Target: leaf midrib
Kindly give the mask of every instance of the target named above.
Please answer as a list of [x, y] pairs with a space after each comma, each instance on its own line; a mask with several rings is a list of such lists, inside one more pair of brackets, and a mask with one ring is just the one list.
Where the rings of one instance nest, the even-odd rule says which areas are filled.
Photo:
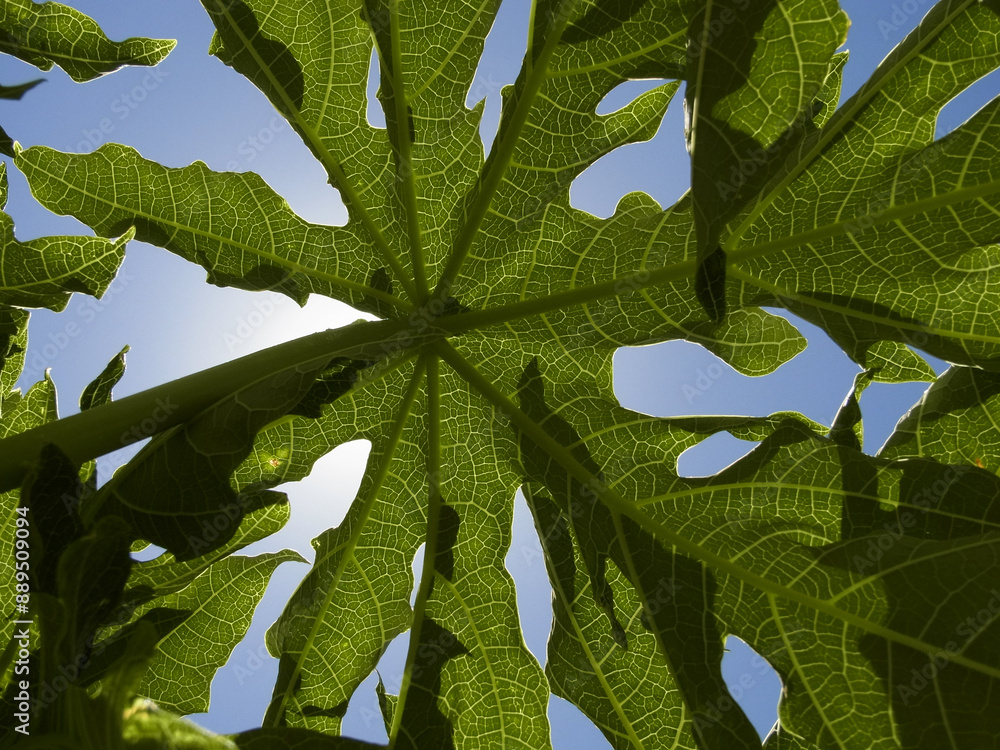
[[804, 295], [776, 284], [772, 284], [737, 268], [730, 268], [730, 275], [752, 285], [756, 286], [780, 297], [802, 303], [806, 306], [829, 311], [880, 325], [886, 325], [927, 335], [936, 335], [946, 338], [995, 344], [1000, 342], [1000, 336], [953, 330], [943, 332], [936, 327], [899, 320], [894, 320], [834, 303], [834, 302]]
[[791, 640], [787, 637], [781, 616], [776, 607], [776, 597], [768, 592], [766, 596], [776, 627], [779, 631], [784, 648], [793, 666], [794, 670], [798, 673], [803, 686], [809, 696], [811, 704], [815, 707], [819, 714], [823, 724], [840, 748], [845, 748], [837, 733], [833, 729], [824, 709], [825, 702], [817, 698], [810, 684], [806, 679], [798, 658], [798, 654]]
[[[178, 233], [186, 233], [241, 250], [273, 262], [277, 265], [316, 279], [353, 291], [383, 300], [397, 308], [408, 309], [404, 302], [393, 295], [363, 284], [358, 283], [318, 269], [308, 267], [262, 249], [210, 231], [194, 227], [144, 211], [120, 204], [99, 194], [93, 193], [71, 183], [62, 176], [50, 172], [40, 163], [33, 163], [31, 167], [55, 182], [62, 184], [70, 192], [76, 192], [85, 197], [132, 216], [146, 219], [158, 225], [170, 227]], [[337, 227], [326, 227], [332, 230]]]
[[[562, 605], [571, 623], [577, 644], [582, 648], [604, 693], [625, 730], [629, 740], [636, 749], [643, 750], [644, 746], [615, 692], [603, 671], [603, 659], [597, 659], [575, 614], [574, 607], [577, 601], [583, 598], [584, 594], [590, 583], [585, 584], [575, 598], [569, 598], [558, 575], [549, 575], [554, 594], [562, 599]], [[555, 571], [555, 564], [552, 559], [548, 543], [548, 536], [543, 537], [539, 535], [540, 542], [550, 567]], [[530, 488], [525, 488], [525, 492], [530, 493]]]
[[427, 273], [423, 255], [422, 237], [410, 138], [411, 117], [402, 62], [402, 45], [400, 39], [399, 0], [389, 0], [390, 14], [390, 37], [391, 41], [393, 102], [395, 106], [395, 123], [400, 165], [404, 172], [402, 176], [402, 188], [407, 226], [407, 236], [417, 304], [426, 304], [428, 292]]
[[[531, 46], [533, 41], [530, 35], [524, 64], [532, 66], [502, 139], [494, 144], [487, 170], [473, 188], [475, 196], [465, 215], [433, 295], [438, 298], [446, 296], [457, 278], [480, 229], [481, 225], [491, 206], [496, 192], [501, 184], [541, 86], [549, 76], [548, 62], [558, 44], [569, 20], [569, 12], [564, 12], [561, 16], [557, 26], [549, 31], [545, 44], [536, 59], [531, 59]], [[536, 4], [533, 3], [529, 29], [533, 30]], [[574, 3], [578, 0], [562, 0], [561, 4]]]
[[[937, 508], [927, 508], [903, 501], [861, 493], [841, 488], [834, 488], [817, 485], [787, 483], [783, 482], [760, 481], [749, 483], [736, 483], [709, 485], [661, 494], [637, 500], [634, 505], [641, 507], [681, 499], [693, 499], [699, 495], [713, 495], [717, 492], [740, 491], [757, 488], [775, 488], [806, 492], [814, 495], [819, 493], [869, 500], [874, 503], [885, 504], [900, 509], [908, 509], [955, 520], [990, 526], [1000, 532], [1000, 522], [977, 518]], [[744, 519], [748, 522], [780, 521], [784, 519], [777, 518]]]
[[[864, 578], [844, 588], [828, 600], [832, 603], [851, 594], [858, 592], [869, 586], [874, 578], [881, 578], [889, 573], [903, 571], [912, 566], [919, 566], [929, 560], [955, 555], [957, 551], [965, 551], [982, 547], [998, 547], [998, 536], [985, 536], [977, 538], [966, 538], [942, 541], [944, 548], [927, 553], [911, 556], [890, 567], [881, 568], [877, 574]], [[919, 541], [924, 544], [938, 540], [928, 539]], [[794, 581], [806, 574], [804, 572], [792, 579]]]
[[418, 361], [418, 367], [426, 376], [428, 434], [427, 438], [426, 469], [428, 496], [425, 530], [424, 555], [420, 580], [417, 584], [417, 594], [413, 610], [413, 618], [402, 679], [394, 713], [392, 725], [387, 733], [391, 750], [396, 747], [409, 692], [412, 685], [413, 668], [420, 645], [427, 604], [434, 583], [442, 501], [440, 489], [441, 431], [440, 399], [441, 395], [439, 365], [437, 358], [430, 354], [423, 354]]
[[[287, 704], [296, 688], [296, 684], [304, 666], [305, 659], [315, 649], [320, 630], [324, 624], [325, 616], [338, 590], [340, 580], [349, 562], [354, 562], [354, 550], [375, 504], [379, 491], [387, 476], [403, 434], [404, 428], [424, 375], [423, 361], [418, 359], [387, 438], [385, 449], [380, 459], [359, 518], [353, 527], [347, 544], [336, 547], [342, 553], [322, 603], [317, 609], [312, 626], [295, 661], [293, 671], [280, 698], [277, 708], [273, 713], [274, 728], [282, 725]], [[316, 570], [324, 560], [316, 559], [312, 568]]]
[[245, 35], [233, 18], [228, 6], [223, 11], [224, 16], [235, 33], [281, 99], [286, 111], [292, 115], [298, 130], [305, 137], [327, 171], [334, 179], [346, 202], [356, 210], [358, 218], [366, 229], [383, 259], [392, 269], [396, 277], [404, 288], [412, 304], [418, 304], [419, 296], [398, 258], [389, 245], [384, 235], [375, 223], [366, 206], [353, 186], [348, 180], [339, 162], [329, 150], [312, 125], [305, 120], [301, 111], [290, 98], [283, 85], [274, 75], [268, 63], [261, 57], [256, 48]]
[[[894, 222], [966, 201], [983, 198], [1000, 192], [1000, 178], [978, 183], [972, 186], [956, 188], [942, 194], [904, 203], [870, 213], [860, 214], [849, 220], [843, 220], [827, 224], [793, 235], [729, 251], [728, 258], [734, 263], [749, 260], [772, 253], [843, 235], [863, 234], [875, 225]], [[875, 217], [870, 227], [860, 227], [859, 221]]]
[[[832, 141], [842, 136], [854, 123], [856, 114], [866, 107], [881, 90], [883, 84], [891, 80], [915, 58], [920, 56], [925, 46], [933, 42], [943, 30], [947, 28], [955, 18], [976, 2], [976, 0], [963, 0], [952, 14], [945, 16], [932, 32], [914, 42], [912, 48], [878, 78], [882, 65], [877, 70], [873, 77], [841, 107], [840, 106], [823, 128], [812, 145], [789, 170], [754, 206], [744, 219], [723, 242], [723, 248], [730, 256], [738, 252], [736, 246], [745, 233], [777, 198], [786, 193], [788, 187], [819, 157]], [[900, 45], [897, 50], [926, 31], [922, 21]]]
[[[498, 389], [446, 341], [430, 345], [442, 358], [490, 402], [507, 414], [532, 440], [577, 479], [591, 487], [612, 512], [627, 516], [664, 543], [675, 546], [683, 553], [724, 574], [729, 575], [768, 594], [778, 596], [824, 613], [872, 634], [927, 654], [936, 654], [941, 648], [834, 607], [830, 602], [790, 588], [738, 566], [730, 560], [703, 547], [645, 514], [598, 478], [594, 476], [568, 451]], [[951, 661], [983, 674], [1000, 679], [1000, 669], [956, 654]]]
[[549, 78], [564, 77], [603, 70], [638, 57], [643, 57], [660, 48], [671, 45], [677, 39], [688, 35], [686, 31], [669, 35], [658, 42], [630, 53], [613, 58], [599, 64], [549, 72]]
[[[144, 63], [124, 62], [120, 58], [82, 57], [61, 53], [49, 48], [41, 48], [25, 43], [17, 43], [17, 50], [25, 50], [29, 53], [45, 59], [48, 63], [48, 68], [32, 63], [32, 65], [43, 71], [49, 71], [54, 63], [65, 71], [65, 67], [59, 61], [73, 62], [93, 67], [102, 67], [132, 65]], [[148, 55], [151, 59], [164, 50], [168, 53], [176, 46], [176, 40], [143, 39], [142, 41], [153, 43], [157, 47]], [[102, 42], [116, 46], [124, 44], [124, 42], [114, 42], [106, 38]]]

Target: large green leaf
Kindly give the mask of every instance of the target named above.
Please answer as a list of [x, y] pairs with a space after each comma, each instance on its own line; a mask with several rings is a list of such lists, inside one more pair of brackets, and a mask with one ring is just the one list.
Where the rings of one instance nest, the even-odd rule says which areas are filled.
[[[268, 289], [282, 291], [303, 304], [309, 293], [318, 292], [341, 298], [363, 308], [366, 294], [391, 306], [399, 303], [389, 291], [368, 289], [368, 280], [380, 266], [366, 263], [353, 250], [365, 242], [356, 227], [329, 227], [304, 223], [256, 174], [211, 173], [202, 163], [183, 169], [166, 169], [140, 157], [133, 149], [108, 143], [89, 155], [62, 154], [37, 146], [22, 154], [18, 164], [32, 180], [32, 189], [41, 202], [63, 212], [86, 218], [100, 235], [115, 237], [133, 227], [138, 240], [165, 246], [185, 258], [205, 265], [212, 283], [254, 290]], [[147, 197], [173, 195], [172, 200], [149, 202]], [[328, 248], [344, 248], [341, 253], [330, 253]]]
[[297, 553], [286, 550], [252, 557], [232, 555], [217, 563], [180, 591], [163, 596], [139, 609], [136, 614], [158, 622], [173, 619], [169, 632], [157, 643], [157, 653], [139, 689], [140, 693], [154, 699], [160, 705], [183, 714], [208, 711], [210, 683], [215, 673], [229, 658], [233, 648], [243, 639], [272, 572], [277, 565], [290, 561], [305, 562]]
[[995, 369], [997, 337], [990, 322], [997, 297], [992, 270], [1000, 221], [995, 208], [1000, 185], [994, 149], [1000, 104], [995, 100], [948, 136], [934, 142], [935, 123], [940, 110], [963, 89], [1000, 65], [1000, 17], [994, 4], [951, 0], [936, 4], [916, 29], [883, 61], [870, 80], [819, 131], [806, 138], [755, 202], [730, 227], [722, 242], [732, 264], [730, 294], [746, 302], [778, 304], [825, 328], [854, 360], [866, 367], [883, 367], [878, 379], [897, 379], [916, 364], [902, 345], [912, 345], [950, 361]]
[[48, 70], [56, 63], [78, 82], [87, 81], [125, 65], [155, 65], [163, 59], [175, 45], [175, 41], [134, 38], [121, 42], [111, 42], [92, 19], [72, 8], [55, 2], [35, 3], [30, 0], [4, 0], [0, 5], [0, 52], [10, 54], [43, 70]]
[[[787, 686], [774, 747], [996, 746], [1000, 725], [983, 704], [1000, 686], [1000, 656], [990, 607], [1000, 560], [1000, 483], [966, 451], [945, 443], [947, 418], [989, 422], [991, 391], [962, 386], [955, 401], [926, 399], [942, 429], [907, 421], [880, 458], [861, 454], [860, 392], [869, 382], [935, 378], [911, 346], [975, 369], [997, 370], [995, 243], [1000, 232], [997, 101], [935, 143], [936, 113], [971, 83], [1000, 66], [1000, 21], [994, 3], [941, 1], [860, 90], [837, 112], [845, 19], [833, 3], [773, 2], [539, 0], [534, 4], [523, 70], [504, 94], [499, 132], [487, 158], [477, 134], [482, 108], [464, 105], [497, 4], [230, 0], [203, 0], [217, 30], [211, 52], [253, 81], [303, 138], [348, 206], [345, 227], [307, 224], [256, 176], [160, 166], [119, 145], [78, 156], [35, 147], [16, 157], [40, 202], [111, 237], [129, 231], [203, 266], [213, 283], [335, 297], [391, 320], [354, 326], [329, 340], [327, 359], [310, 350], [230, 389], [151, 444], [98, 495], [104, 512], [126, 515], [139, 535], [167, 545], [176, 556], [149, 568], [150, 612], [232, 564], [223, 545], [198, 561], [190, 537], [232, 497], [303, 477], [336, 445], [364, 438], [372, 447], [359, 493], [341, 525], [317, 535], [315, 563], [266, 637], [280, 670], [259, 743], [288, 727], [288, 747], [339, 734], [349, 699], [398, 634], [411, 630], [399, 696], [382, 695], [392, 747], [551, 747], [545, 704], [550, 689], [576, 703], [617, 747], [725, 748], [757, 746], [756, 734], [721, 678], [724, 637], [736, 634], [775, 664]], [[658, 419], [624, 410], [613, 394], [612, 359], [618, 347], [683, 338], [703, 345], [747, 375], [769, 373], [803, 349], [801, 335], [762, 307], [783, 307], [822, 326], [864, 369], [830, 430], [795, 415]], [[571, 206], [570, 183], [605, 153], [653, 137], [682, 80], [686, 81], [694, 190], [666, 210], [642, 193], [628, 194], [606, 220]], [[532, 507], [554, 593], [555, 621], [545, 673], [524, 645], [506, 558], [517, 489]], [[712, 478], [682, 478], [675, 465], [681, 452], [720, 431], [761, 444]], [[598, 115], [597, 106], [620, 83], [641, 77], [667, 80], [612, 114]], [[385, 130], [367, 124], [364, 94], [372, 49], [378, 53]], [[936, 687], [914, 688], [911, 675], [930, 670]], [[422, 544], [424, 561], [417, 582], [410, 571]], [[753, 174], [732, 184], [749, 157]], [[90, 410], [112, 419], [115, 404]]]
[[726, 313], [725, 252], [718, 243], [726, 224], [767, 174], [767, 169], [815, 127], [813, 120], [818, 108], [829, 105], [821, 95], [831, 68], [832, 53], [846, 38], [847, 20], [835, 0], [768, 0], [752, 3], [741, 0], [707, 0], [691, 22], [686, 97], [688, 116], [687, 140], [692, 162], [692, 190], [699, 265], [696, 290], [707, 311], [717, 320]]
[[975, 464], [996, 473], [1000, 470], [1000, 376], [995, 372], [956, 366], [949, 369], [929, 388], [922, 398], [899, 423], [879, 454], [887, 458], [932, 457], [944, 462]]
[[[73, 292], [81, 292], [100, 297], [110, 284], [124, 257], [124, 248], [135, 232], [128, 227], [116, 241], [90, 237], [45, 237], [22, 243], [15, 240], [13, 223], [9, 216], [0, 210], [0, 304], [33, 307], [45, 307], [55, 310], [63, 310]], [[5, 163], [0, 163], [0, 209], [6, 205], [8, 188]]]

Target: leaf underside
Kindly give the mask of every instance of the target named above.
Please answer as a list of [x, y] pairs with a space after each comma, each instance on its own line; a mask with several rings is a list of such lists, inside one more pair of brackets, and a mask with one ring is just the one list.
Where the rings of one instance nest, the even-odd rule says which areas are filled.
[[[132, 571], [131, 587], [151, 597], [139, 614], [163, 626], [158, 667], [145, 686], [179, 711], [203, 710], [203, 691], [173, 687], [175, 663], [188, 664], [202, 686], [241, 634], [220, 632], [212, 658], [185, 661], [179, 635], [202, 622], [187, 612], [236, 566], [255, 587], [284, 558], [228, 558], [228, 552], [284, 523], [283, 503], [266, 488], [306, 476], [316, 461], [345, 441], [368, 439], [372, 449], [358, 495], [341, 525], [317, 535], [315, 562], [266, 636], [280, 670], [261, 733], [238, 738], [239, 746], [335, 747], [349, 699], [396, 636], [409, 630], [409, 649], [398, 695], [380, 694], [392, 747], [551, 747], [546, 709], [550, 691], [578, 705], [615, 748], [736, 748], [762, 744], [720, 675], [724, 637], [735, 634], [768, 659], [785, 682], [779, 724], [767, 747], [1000, 747], [1000, 716], [990, 708], [1000, 687], [997, 576], [1000, 568], [1000, 482], [996, 457], [1000, 351], [995, 271], [1000, 233], [1000, 101], [935, 142], [936, 115], [962, 90], [1000, 66], [1000, 18], [993, 3], [942, 0], [838, 110], [847, 20], [835, 2], [710, 0], [536, 1], [521, 74], [504, 92], [500, 129], [487, 156], [478, 133], [484, 106], [464, 104], [499, 3], [202, 0], [217, 30], [210, 52], [251, 80], [301, 136], [343, 198], [350, 218], [340, 228], [307, 223], [256, 175], [161, 167], [120, 144], [77, 155], [30, 147], [15, 159], [41, 204], [89, 224], [100, 237], [136, 236], [203, 266], [212, 284], [281, 292], [300, 302], [319, 293], [408, 326], [367, 358], [314, 363], [258, 383], [154, 441], [96, 498], [174, 556]], [[745, 375], [767, 374], [802, 351], [805, 341], [789, 322], [763, 308], [782, 308], [823, 328], [863, 370], [830, 430], [799, 416], [655, 418], [623, 409], [614, 397], [611, 360], [618, 347], [684, 339], [702, 344]], [[653, 137], [683, 81], [693, 190], [666, 209], [641, 192], [625, 195], [610, 218], [599, 219], [570, 205], [574, 178], [608, 152]], [[505, 566], [516, 491], [528, 499], [552, 584], [554, 621], [544, 670], [523, 643], [512, 580]], [[955, 364], [901, 423], [878, 457], [861, 453], [860, 391], [869, 383], [935, 379], [916, 349]], [[719, 431], [759, 445], [712, 478], [685, 478], [676, 470], [679, 454]], [[64, 305], [50, 279], [8, 280], [5, 254], [0, 303]], [[25, 430], [45, 400], [45, 383], [4, 405], [0, 429]], [[1, 307], [5, 385], [24, 359], [19, 311]], [[597, 115], [597, 103], [624, 80], [664, 81], [613, 114]], [[373, 47], [378, 54], [385, 129], [368, 124], [364, 91]], [[190, 540], [237, 499], [256, 502], [204, 550]], [[94, 260], [110, 248], [57, 237], [52, 247]], [[106, 281], [77, 262], [73, 271], [92, 293]], [[415, 581], [411, 563], [422, 545], [424, 565]]]

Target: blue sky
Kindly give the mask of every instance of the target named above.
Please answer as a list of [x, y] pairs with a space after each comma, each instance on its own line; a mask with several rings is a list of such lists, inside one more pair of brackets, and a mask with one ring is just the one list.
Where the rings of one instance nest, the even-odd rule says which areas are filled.
[[[89, 151], [107, 141], [123, 142], [167, 166], [183, 166], [200, 159], [216, 170], [257, 171], [304, 219], [341, 224], [347, 215], [318, 164], [258, 90], [207, 53], [213, 28], [196, 0], [83, 0], [74, 6], [98, 20], [110, 37], [147, 36], [178, 39], [178, 46], [156, 71], [134, 67], [81, 86], [56, 69], [43, 75], [48, 81], [17, 102], [0, 102], [3, 127], [24, 145], [42, 144], [66, 151]], [[102, 301], [76, 296], [64, 313], [33, 312], [23, 388], [38, 380], [48, 367], [59, 389], [61, 414], [73, 413], [81, 390], [125, 344], [131, 345], [128, 372], [116, 391], [119, 397], [306, 333], [347, 323], [361, 316], [338, 302], [314, 298], [303, 310], [279, 295], [250, 293], [204, 284], [204, 271], [159, 249], [133, 242], [118, 278]], [[742, 377], [700, 346], [679, 342], [620, 351], [616, 357], [616, 390], [624, 406], [655, 415], [768, 413], [793, 409], [828, 424], [859, 370], [820, 330], [796, 321], [810, 343], [808, 350], [767, 378]], [[655, 140], [621, 149], [597, 163], [573, 184], [570, 200], [579, 208], [607, 217], [623, 194], [643, 189], [664, 205], [671, 205], [688, 186], [681, 99], [677, 96]], [[259, 724], [277, 668], [262, 648], [263, 633], [307, 569], [303, 564], [284, 564], [276, 573], [245, 641], [214, 682], [212, 713], [197, 720], [216, 731], [233, 732]], [[338, 524], [353, 497], [368, 449], [362, 444], [347, 444], [324, 458], [306, 481], [282, 488], [291, 496], [293, 516], [288, 528], [255, 550], [291, 547], [312, 558], [309, 542], [318, 529]], [[847, 0], [841, 3], [852, 19], [844, 94], [852, 93], [932, 4], [927, 1]], [[525, 42], [528, 0], [505, 0], [470, 94], [470, 102], [487, 98], [484, 138], [488, 145], [499, 114], [499, 87], [515, 80]], [[544, 661], [550, 593], [527, 508], [519, 498], [508, 565], [516, 581], [527, 646]], [[736, 646], [723, 668], [734, 685], [743, 679], [743, 703], [762, 732], [773, 722], [778, 683], [775, 675]], [[874, 452], [925, 388], [924, 384], [872, 385], [862, 399], [866, 420], [865, 450]], [[21, 176], [12, 168], [9, 208], [20, 240], [56, 233], [90, 233], [73, 219], [51, 215], [32, 201]], [[603, 737], [567, 703], [552, 700], [554, 747], [580, 749], [609, 747]], [[720, 434], [682, 456], [682, 474], [712, 474], [753, 447]], [[371, 679], [361, 686], [344, 722], [346, 734], [373, 740], [384, 739]], [[945, 109], [939, 121], [939, 135], [958, 124], [1000, 91], [1000, 78], [992, 76], [976, 84]], [[0, 59], [0, 81], [8, 85], [37, 76], [37, 71], [10, 58]], [[405, 644], [396, 642], [379, 667], [390, 691], [401, 667]], [[602, 105], [602, 111], [616, 109], [652, 83], [636, 82], [616, 89]], [[100, 476], [105, 480], [126, 455], [119, 454], [100, 461]]]

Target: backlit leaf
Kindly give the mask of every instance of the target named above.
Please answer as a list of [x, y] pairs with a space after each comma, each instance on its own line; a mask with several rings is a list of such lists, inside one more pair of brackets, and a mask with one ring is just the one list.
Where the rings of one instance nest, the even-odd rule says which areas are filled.
[[233, 555], [214, 565], [185, 588], [162, 597], [138, 610], [136, 614], [141, 616], [153, 610], [171, 610], [179, 615], [179, 621], [157, 645], [157, 653], [139, 689], [140, 694], [148, 696], [165, 708], [181, 713], [207, 712], [209, 704], [209, 686], [216, 671], [228, 660], [233, 649], [243, 638], [273, 570], [279, 564], [290, 561], [305, 562], [297, 553], [286, 550], [252, 557]]
[[[0, 304], [57, 309], [64, 309], [72, 292], [80, 292], [100, 297], [110, 284], [124, 256], [124, 247], [134, 234], [131, 230], [123, 231], [117, 241], [88, 237], [45, 237], [21, 243], [15, 239], [12, 219], [0, 210]], [[0, 209], [5, 206], [7, 199], [6, 164], [0, 163]]]
[[[410, 631], [403, 669], [380, 683], [378, 695], [392, 748], [552, 747], [546, 706], [550, 690], [578, 705], [615, 748], [735, 748], [761, 745], [720, 671], [726, 637], [738, 636], [777, 669], [786, 687], [771, 747], [865, 748], [993, 746], [1000, 731], [990, 700], [1000, 688], [1000, 650], [993, 602], [1000, 558], [992, 373], [1000, 369], [996, 275], [1000, 212], [1000, 99], [935, 141], [938, 112], [970, 85], [1000, 67], [1000, 15], [994, 2], [942, 0], [839, 110], [847, 21], [835, 2], [711, 0], [539, 0], [533, 4], [522, 71], [504, 91], [499, 129], [487, 156], [478, 132], [485, 105], [465, 105], [498, 4], [202, 0], [217, 30], [210, 52], [255, 83], [314, 154], [348, 208], [345, 226], [304, 222], [259, 176], [160, 166], [117, 144], [81, 156], [33, 146], [15, 158], [43, 206], [81, 219], [103, 237], [134, 235], [202, 266], [214, 284], [280, 291], [300, 302], [321, 293], [387, 319], [328, 334], [324, 359], [313, 348], [279, 363], [256, 358], [247, 379], [217, 392], [158, 437], [96, 495], [89, 516], [119, 515], [170, 553], [133, 571], [130, 591], [162, 641], [146, 691], [179, 710], [202, 710], [209, 678], [240, 633], [212, 633], [205, 659], [193, 657], [195, 607], [215, 591], [248, 596], [226, 571], [252, 563], [227, 553], [284, 521], [262, 490], [305, 477], [322, 457], [349, 440], [371, 443], [361, 487], [341, 524], [315, 537], [315, 561], [265, 639], [280, 668], [262, 730], [235, 738], [245, 746], [352, 746], [339, 737], [351, 698], [398, 635]], [[701, 344], [745, 375], [769, 374], [803, 349], [805, 341], [775, 306], [820, 326], [863, 370], [829, 429], [797, 415], [656, 418], [623, 409], [614, 395], [613, 358], [619, 347], [682, 339]], [[569, 191], [576, 177], [613, 150], [654, 137], [683, 82], [693, 189], [668, 208], [634, 191], [604, 220], [573, 206]], [[554, 624], [544, 671], [524, 643], [513, 582], [505, 564], [518, 489], [532, 509], [554, 595]], [[957, 364], [903, 421], [879, 457], [863, 454], [861, 392], [872, 381], [936, 380], [916, 349]], [[712, 477], [684, 477], [676, 467], [681, 453], [722, 431], [759, 445]], [[619, 84], [641, 78], [661, 81], [610, 115], [596, 108]], [[374, 52], [386, 128], [369, 125], [365, 91]], [[224, 513], [239, 498], [257, 498], [257, 516]], [[118, 402], [87, 411], [113, 417]], [[182, 687], [183, 663], [199, 688]], [[52, 245], [71, 257], [74, 239]]]
[[121, 42], [111, 42], [93, 20], [73, 8], [55, 2], [35, 3], [30, 0], [5, 0], [0, 6], [0, 51], [14, 56], [43, 70], [48, 70], [56, 63], [78, 82], [86, 81], [115, 70], [123, 65], [155, 65], [163, 59], [175, 45], [175, 41], [134, 38]]

